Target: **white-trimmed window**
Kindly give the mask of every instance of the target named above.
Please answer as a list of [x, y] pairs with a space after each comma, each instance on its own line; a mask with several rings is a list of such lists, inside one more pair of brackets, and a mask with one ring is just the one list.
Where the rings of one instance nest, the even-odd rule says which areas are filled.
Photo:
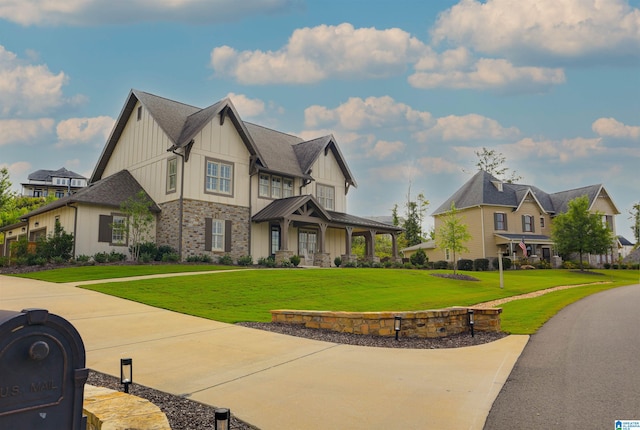
[[540, 216], [540, 227], [543, 228], [545, 227], [545, 220], [544, 216]]
[[317, 184], [317, 195], [319, 203], [326, 209], [330, 210], [334, 210], [335, 206], [335, 191], [334, 187], [320, 184]]
[[317, 248], [317, 231], [313, 230], [299, 230], [299, 255], [304, 256], [309, 256], [315, 253]]
[[507, 231], [507, 218], [506, 213], [502, 212], [497, 212], [495, 213], [494, 214], [494, 228], [497, 232], [499, 230], [503, 231]]
[[289, 197], [293, 196], [293, 179], [289, 178], [262, 173], [259, 176], [259, 197], [270, 198], [276, 199]]
[[116, 244], [121, 244], [125, 243], [125, 225], [126, 217], [118, 215], [114, 215], [112, 221], [112, 232], [111, 243]]
[[205, 175], [205, 192], [210, 193], [217, 193], [221, 194], [232, 195], [233, 164], [224, 162], [219, 160], [210, 159], [206, 158]]
[[232, 220], [226, 220], [211, 218], [205, 218], [205, 251], [224, 252], [231, 252]]
[[225, 231], [224, 226], [224, 220], [212, 219], [211, 230], [211, 250], [216, 251], [224, 251], [225, 236], [224, 235]]
[[171, 193], [175, 192], [177, 188], [177, 157], [174, 157], [167, 160], [167, 185], [166, 192]]
[[534, 222], [534, 217], [530, 215], [523, 215], [522, 218], [523, 232], [533, 232], [535, 231]]

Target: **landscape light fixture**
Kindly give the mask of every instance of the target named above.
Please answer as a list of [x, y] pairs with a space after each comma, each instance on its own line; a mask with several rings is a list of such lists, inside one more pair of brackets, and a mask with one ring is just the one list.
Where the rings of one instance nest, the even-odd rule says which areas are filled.
[[132, 383], [132, 358], [124, 358], [120, 360], [120, 382], [124, 387], [124, 392], [129, 394], [129, 387]]
[[230, 428], [231, 416], [229, 408], [218, 408], [214, 410], [214, 430], [229, 430]]
[[399, 316], [395, 316], [394, 319], [394, 320], [395, 340], [399, 340], [399, 333], [401, 329], [402, 319], [403, 318]]
[[468, 311], [469, 323], [470, 328], [472, 337], [474, 337], [474, 323], [475, 325], [474, 316], [474, 311], [473, 309], [469, 309]]

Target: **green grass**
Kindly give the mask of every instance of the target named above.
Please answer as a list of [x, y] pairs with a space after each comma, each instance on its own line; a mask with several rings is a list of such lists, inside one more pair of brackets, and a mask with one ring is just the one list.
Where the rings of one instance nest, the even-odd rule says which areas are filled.
[[190, 276], [187, 281], [181, 277], [90, 285], [85, 288], [183, 313], [230, 323], [241, 321], [270, 321], [270, 310], [277, 309], [329, 310], [338, 311], [401, 311], [435, 309], [458, 305], [465, 306], [562, 285], [573, 285], [606, 281], [611, 283], [567, 290], [538, 298], [512, 302], [505, 305], [502, 317], [504, 331], [515, 333], [532, 333], [564, 306], [589, 294], [609, 288], [638, 283], [638, 274], [634, 271], [604, 271], [604, 275], [584, 274], [562, 270], [510, 271], [504, 274], [505, 288], [499, 289], [498, 272], [476, 272], [470, 273], [481, 280], [476, 282], [437, 278], [427, 271], [380, 269], [332, 269], [328, 270], [262, 270], [229, 272]]
[[14, 276], [59, 283], [118, 278], [147, 275], [179, 273], [184, 272], [192, 272], [237, 269], [237, 266], [203, 265], [162, 264], [164, 265], [109, 265], [85, 266], [55, 269], [24, 274], [19, 274]]

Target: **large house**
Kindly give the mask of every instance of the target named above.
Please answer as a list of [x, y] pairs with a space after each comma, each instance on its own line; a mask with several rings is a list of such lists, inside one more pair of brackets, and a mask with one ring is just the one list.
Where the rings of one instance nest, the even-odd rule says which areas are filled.
[[[466, 245], [469, 251], [457, 256], [458, 259], [496, 258], [500, 254], [515, 259], [526, 257], [533, 261], [544, 260], [551, 263], [559, 263], [559, 258], [555, 255], [551, 232], [551, 226], [556, 215], [567, 211], [569, 202], [575, 198], [587, 195], [590, 203], [590, 211], [603, 213], [603, 220], [615, 234], [615, 225], [614, 216], [620, 213], [610, 196], [602, 185], [593, 185], [549, 194], [534, 186], [504, 182], [484, 171], [479, 171], [449, 198], [433, 212], [435, 230], [438, 231], [443, 221], [443, 215], [448, 213], [453, 202], [472, 238]], [[433, 240], [402, 250], [406, 258], [422, 247], [431, 261], [445, 260], [452, 261], [453, 256], [446, 250], [438, 249]], [[611, 254], [607, 255], [590, 256], [590, 264], [597, 265], [612, 261], [617, 252], [613, 242]]]
[[22, 195], [30, 197], [46, 197], [50, 195], [59, 198], [72, 194], [76, 192], [87, 185], [87, 178], [77, 173], [70, 171], [63, 167], [57, 170], [38, 170], [29, 174], [26, 182], [21, 184], [22, 188]]
[[396, 240], [401, 228], [347, 213], [347, 192], [357, 184], [334, 137], [330, 135], [307, 140], [243, 121], [230, 100], [225, 99], [203, 109], [132, 89], [95, 167], [88, 187], [26, 215], [21, 223], [0, 229], [6, 233], [5, 254], [11, 242], [24, 235], [33, 241], [35, 233], [46, 234], [52, 231], [56, 218], [75, 239], [75, 255], [92, 255], [98, 252], [128, 252], [127, 238], [111, 226], [124, 220], [119, 208], [123, 201], [143, 190], [153, 203], [152, 211], [155, 215], [152, 240], [161, 245], [169, 245], [176, 249], [183, 260], [194, 255], [221, 256], [227, 254], [234, 259], [248, 255], [256, 259], [273, 256], [280, 262], [296, 254], [303, 258], [303, 264], [327, 267], [339, 256], [346, 261], [352, 260], [351, 241], [353, 236], [365, 236], [368, 259], [375, 260], [375, 240], [377, 235], [390, 233], [397, 256]]

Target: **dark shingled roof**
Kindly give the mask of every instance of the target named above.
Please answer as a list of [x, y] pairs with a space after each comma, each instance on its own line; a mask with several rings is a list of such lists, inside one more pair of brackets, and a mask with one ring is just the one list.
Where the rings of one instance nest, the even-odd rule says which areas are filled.
[[[591, 206], [597, 197], [603, 190], [603, 186], [600, 184], [549, 194], [536, 187], [531, 185], [506, 183], [501, 181], [485, 171], [479, 171], [447, 200], [434, 211], [432, 215], [438, 215], [450, 211], [451, 203], [455, 202], [456, 208], [462, 209], [484, 205], [501, 206], [516, 208], [520, 206], [526, 196], [530, 194], [536, 199], [544, 211], [551, 214], [562, 213], [566, 211], [568, 202], [577, 197], [587, 195]], [[499, 190], [498, 186], [502, 186], [502, 191]]]
[[151, 211], [157, 213], [161, 212], [159, 206], [153, 201], [136, 180], [127, 170], [123, 170], [117, 173], [83, 188], [73, 195], [64, 197], [37, 209], [21, 217], [24, 219], [61, 207], [71, 204], [76, 203], [104, 206], [119, 208], [121, 204], [141, 191], [145, 192], [146, 198], [152, 202]]
[[312, 195], [303, 195], [275, 200], [268, 205], [252, 217], [252, 221], [257, 222], [262, 222], [281, 219], [287, 217], [292, 214], [299, 208], [305, 204], [310, 203], [315, 207], [317, 216], [325, 220], [336, 224], [371, 228], [387, 232], [401, 232], [402, 228], [373, 220], [339, 212], [325, 210]]
[[51, 182], [53, 177], [65, 178], [78, 179], [85, 179], [85, 177], [77, 173], [70, 171], [63, 167], [63, 168], [56, 170], [43, 170], [45, 169], [38, 170], [28, 175], [28, 180], [40, 181]]
[[296, 177], [304, 177], [306, 176], [300, 165], [299, 161], [294, 151], [294, 145], [303, 142], [301, 138], [277, 131], [258, 125], [252, 123], [244, 122], [244, 123], [259, 149], [262, 156], [261, 163], [264, 168], [275, 173], [280, 173]]

